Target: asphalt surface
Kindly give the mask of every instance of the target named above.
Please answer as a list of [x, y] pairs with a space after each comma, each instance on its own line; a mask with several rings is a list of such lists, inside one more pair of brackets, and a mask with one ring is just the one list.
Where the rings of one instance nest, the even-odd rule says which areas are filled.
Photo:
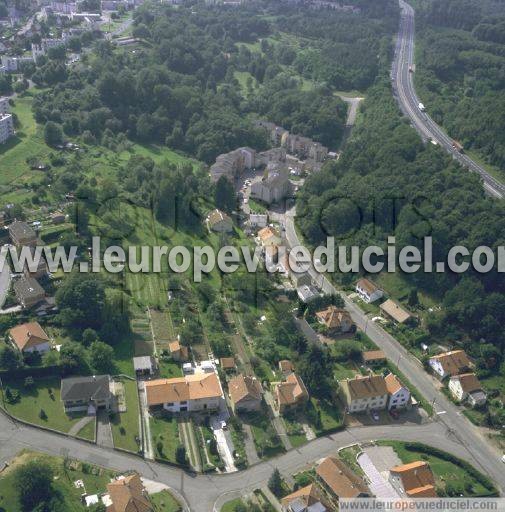
[[[388, 359], [395, 363], [399, 369], [419, 391], [425, 399], [433, 404], [437, 419], [441, 423], [445, 425], [459, 441], [480, 470], [489, 475], [497, 484], [501, 490], [505, 490], [505, 466], [501, 460], [502, 455], [496, 449], [466, 417], [462, 415], [463, 409], [455, 405], [438, 389], [435, 379], [425, 371], [421, 363], [411, 354], [392, 336], [379, 325], [371, 320], [364, 312], [345, 295], [339, 292], [329, 281], [324, 274], [319, 274], [313, 267], [309, 272], [315, 283], [323, 292], [331, 294], [340, 294], [356, 325], [368, 335], [372, 341], [384, 351]], [[285, 214], [285, 235], [287, 243], [290, 247], [302, 245], [297, 235], [294, 223], [295, 206]]]
[[283, 474], [291, 475], [310, 464], [343, 447], [358, 443], [366, 443], [371, 440], [384, 439], [422, 442], [450, 452], [475, 464], [475, 460], [447, 427], [439, 421], [418, 425], [414, 424], [358, 427], [314, 440], [299, 448], [292, 450], [277, 458], [255, 465], [244, 471], [220, 475], [195, 475], [167, 465], [151, 462], [127, 453], [102, 447], [40, 429], [15, 423], [0, 412], [0, 462], [7, 461], [24, 448], [62, 457], [66, 456], [110, 468], [117, 471], [135, 470], [148, 479], [166, 484], [185, 499], [190, 510], [196, 512], [207, 512], [219, 509], [219, 505], [235, 496], [241, 496], [265, 484], [276, 466]]
[[413, 81], [413, 74], [408, 69], [414, 65], [414, 36], [415, 32], [414, 17], [414, 9], [403, 0], [399, 0], [402, 13], [399, 32], [391, 74], [394, 92], [405, 115], [409, 117], [412, 124], [424, 140], [433, 140], [447, 151], [461, 164], [481, 177], [485, 188], [488, 193], [498, 198], [505, 198], [505, 185], [493, 177], [483, 168], [466, 155], [460, 153], [452, 147], [453, 141], [444, 131], [441, 127], [436, 124], [427, 113], [419, 110], [420, 101], [415, 92]]

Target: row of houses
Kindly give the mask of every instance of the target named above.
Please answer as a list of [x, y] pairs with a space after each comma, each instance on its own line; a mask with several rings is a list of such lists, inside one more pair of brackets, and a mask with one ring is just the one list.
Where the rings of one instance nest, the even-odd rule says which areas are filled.
[[481, 406], [485, 404], [487, 400], [487, 396], [482, 387], [475, 373], [471, 372], [473, 365], [465, 351], [459, 349], [445, 352], [429, 358], [428, 365], [437, 377], [441, 380], [448, 379], [448, 388], [451, 394], [457, 401], [462, 402], [466, 401], [471, 407]]

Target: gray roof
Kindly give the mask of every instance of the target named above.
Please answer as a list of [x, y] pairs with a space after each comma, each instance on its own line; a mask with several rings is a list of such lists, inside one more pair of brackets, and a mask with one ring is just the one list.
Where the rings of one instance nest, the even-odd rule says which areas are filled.
[[73, 401], [78, 400], [82, 401], [91, 400], [102, 400], [108, 398], [110, 395], [109, 385], [110, 379], [110, 375], [101, 375], [97, 376], [77, 377], [61, 379], [61, 399], [64, 401], [71, 400]]
[[45, 294], [44, 290], [41, 286], [36, 279], [29, 277], [27, 278], [22, 278], [15, 281], [13, 286], [16, 297], [23, 299], [27, 299], [31, 297], [37, 297]]
[[14, 237], [18, 239], [21, 238], [32, 238], [36, 240], [37, 236], [34, 230], [27, 223], [20, 221], [15, 221], [9, 225], [9, 233]]
[[154, 366], [153, 358], [150, 356], [139, 356], [133, 358], [133, 362], [135, 371], [140, 370], [152, 370]]

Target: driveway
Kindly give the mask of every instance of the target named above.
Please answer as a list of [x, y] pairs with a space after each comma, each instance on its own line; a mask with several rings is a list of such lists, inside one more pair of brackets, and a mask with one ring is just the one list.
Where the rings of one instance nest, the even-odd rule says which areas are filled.
[[96, 445], [106, 448], [114, 448], [114, 446], [111, 427], [110, 423], [109, 412], [104, 409], [99, 409], [97, 413], [97, 424]]
[[395, 499], [400, 497], [396, 491], [383, 474], [379, 470], [366, 452], [364, 452], [358, 456], [358, 463], [366, 475], [367, 477], [370, 489], [375, 496], [380, 499]]
[[228, 413], [221, 413], [211, 417], [210, 422], [211, 427], [217, 442], [218, 451], [225, 466], [225, 471], [229, 473], [237, 471], [235, 464], [233, 453], [234, 451], [234, 445], [229, 430], [223, 430], [222, 425], [222, 421], [227, 422], [229, 415]]
[[149, 409], [147, 404], [147, 400], [145, 390], [145, 381], [138, 381], [137, 384], [138, 388], [140, 412], [140, 417], [144, 428], [140, 430], [143, 432], [143, 437], [142, 441], [144, 452], [144, 456], [149, 459], [154, 460], [155, 456], [152, 440], [150, 418]]

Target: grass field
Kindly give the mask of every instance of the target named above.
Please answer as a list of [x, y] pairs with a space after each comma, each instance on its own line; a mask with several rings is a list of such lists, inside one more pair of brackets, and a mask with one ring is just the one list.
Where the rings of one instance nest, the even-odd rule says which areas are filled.
[[115, 447], [117, 447], [137, 453], [139, 448], [135, 438], [140, 437], [139, 430], [139, 406], [138, 401], [137, 386], [136, 382], [128, 379], [121, 379], [125, 389], [126, 403], [126, 412], [115, 414], [111, 421], [112, 432]]
[[226, 502], [223, 506], [222, 505], [221, 512], [235, 512], [236, 508], [240, 507], [243, 509], [247, 510], [247, 507], [243, 500], [239, 498]]
[[265, 411], [261, 413], [243, 415], [243, 419], [244, 423], [249, 424], [252, 432], [257, 453], [262, 458], [269, 458], [284, 452], [284, 448], [272, 424]]
[[[32, 423], [64, 432], [68, 432], [75, 423], [82, 417], [84, 413], [77, 413], [70, 416], [65, 413], [60, 393], [60, 379], [56, 377], [38, 378], [34, 379], [34, 385], [27, 388], [24, 384], [24, 379], [3, 379], [4, 399], [6, 393], [6, 388], [19, 393], [20, 398], [18, 402], [13, 404], [9, 404], [4, 400], [4, 404], [7, 411], [14, 416]], [[40, 419], [40, 410], [45, 411], [46, 419]]]
[[149, 496], [150, 500], [154, 507], [154, 512], [179, 512], [183, 509], [180, 504], [172, 495], [167, 489], [158, 493]]
[[32, 460], [35, 460], [49, 464], [52, 468], [56, 477], [53, 482], [53, 489], [60, 495], [65, 505], [60, 509], [69, 512], [83, 512], [88, 509], [79, 501], [83, 488], [76, 488], [73, 483], [77, 480], [82, 480], [87, 493], [91, 494], [105, 492], [107, 484], [115, 474], [111, 471], [88, 464], [74, 462], [70, 464], [65, 462], [63, 458], [53, 457], [30, 451], [23, 451], [14, 460], [10, 461], [10, 466], [3, 471], [0, 476], [0, 509], [10, 512], [22, 512], [18, 499], [18, 489], [15, 476], [15, 469]]
[[93, 420], [88, 423], [77, 433], [77, 437], [88, 440], [93, 441], [95, 441], [96, 423], [96, 421], [94, 417]]
[[42, 129], [38, 127], [31, 112], [33, 97], [29, 92], [25, 96], [16, 98], [12, 113], [16, 115], [20, 125], [16, 129], [16, 135], [0, 147], [0, 157], [2, 172], [0, 175], [0, 185], [13, 184], [19, 185], [21, 181], [28, 181], [30, 173], [34, 175], [37, 171], [30, 171], [26, 159], [32, 157], [45, 159], [51, 150], [45, 143], [43, 139]]
[[404, 464], [420, 460], [424, 460], [429, 463], [431, 469], [434, 474], [437, 488], [446, 489], [450, 487], [457, 489], [458, 494], [462, 494], [465, 496], [482, 496], [488, 494], [487, 489], [463, 468], [449, 461], [430, 454], [408, 450], [405, 447], [405, 443], [397, 441], [382, 441], [377, 444], [392, 446]]
[[[153, 444], [157, 458], [169, 461], [169, 462], [176, 463], [176, 450], [180, 443], [177, 421], [174, 417], [169, 418], [167, 417], [153, 417], [151, 420], [151, 428]], [[159, 450], [160, 446], [163, 450]]]

